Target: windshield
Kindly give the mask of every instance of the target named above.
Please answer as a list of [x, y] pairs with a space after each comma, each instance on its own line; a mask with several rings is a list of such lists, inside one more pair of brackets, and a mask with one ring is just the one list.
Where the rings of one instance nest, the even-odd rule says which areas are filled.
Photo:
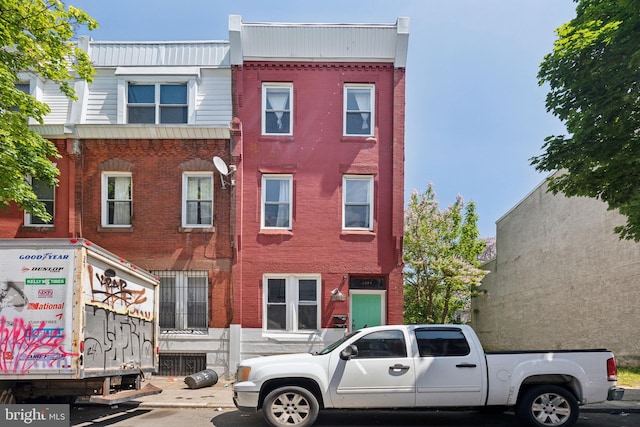
[[313, 354], [319, 355], [323, 355], [327, 354], [331, 352], [336, 348], [349, 339], [360, 332], [361, 331], [354, 331], [344, 336], [344, 337], [337, 341], [331, 344], [322, 350], [318, 352], [317, 352]]

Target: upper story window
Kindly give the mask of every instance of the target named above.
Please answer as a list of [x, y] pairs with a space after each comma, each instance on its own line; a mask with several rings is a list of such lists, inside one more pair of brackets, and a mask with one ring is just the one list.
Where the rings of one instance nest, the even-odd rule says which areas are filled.
[[292, 122], [293, 100], [292, 95], [293, 89], [293, 85], [289, 83], [264, 83], [262, 87], [262, 135], [292, 135]]
[[373, 176], [345, 175], [343, 178], [343, 229], [360, 230], [373, 230]]
[[264, 276], [264, 329], [272, 331], [284, 331], [295, 332], [305, 330], [317, 330], [320, 323], [319, 301], [321, 280], [319, 275], [282, 275], [270, 274]]
[[16, 89], [17, 89], [27, 94], [30, 94], [30, 83], [28, 82], [20, 82], [15, 84]]
[[213, 227], [213, 174], [210, 172], [188, 172], [183, 174], [182, 191], [183, 196], [182, 205], [182, 227]]
[[[30, 83], [28, 82], [17, 82], [19, 83], [15, 83], [15, 88], [27, 94], [30, 94]], [[10, 109], [12, 111], [19, 111], [19, 107], [17, 105], [15, 106], [11, 106]]]
[[127, 123], [166, 124], [180, 124], [188, 122], [188, 92], [186, 83], [167, 84], [153, 83], [137, 83], [129, 82], [127, 86]]
[[286, 229], [291, 229], [292, 217], [292, 189], [293, 179], [292, 175], [263, 175], [262, 180], [262, 221], [261, 228]]
[[345, 86], [344, 91], [344, 136], [374, 136], [374, 86], [361, 84], [350, 84]]
[[102, 176], [102, 225], [108, 227], [127, 227], [132, 225], [132, 180], [131, 173], [125, 172], [105, 172]]
[[43, 181], [28, 177], [27, 179], [31, 185], [33, 190], [37, 197], [38, 201], [44, 204], [46, 210], [51, 216], [51, 222], [46, 222], [38, 217], [25, 212], [25, 217], [24, 222], [26, 226], [53, 226], [54, 210], [55, 188], [44, 181]]

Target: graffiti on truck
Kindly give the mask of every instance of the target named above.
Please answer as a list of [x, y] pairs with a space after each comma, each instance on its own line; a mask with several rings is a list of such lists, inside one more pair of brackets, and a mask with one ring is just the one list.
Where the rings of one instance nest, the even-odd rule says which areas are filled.
[[147, 301], [146, 289], [142, 288], [134, 289], [128, 286], [127, 281], [117, 275], [114, 269], [108, 268], [102, 272], [94, 271], [93, 266], [89, 265], [88, 268], [90, 280], [91, 292], [91, 302], [107, 306], [114, 310], [126, 312], [131, 315], [139, 316], [148, 320], [153, 318], [153, 310], [145, 309], [144, 305]]
[[25, 374], [33, 369], [56, 369], [67, 370], [71, 368], [71, 359], [76, 355], [63, 349], [65, 337], [62, 328], [47, 328], [44, 320], [37, 327], [22, 318], [16, 318], [9, 322], [3, 315], [0, 319], [0, 372], [7, 373]]
[[84, 364], [87, 369], [95, 368], [106, 369], [138, 369], [145, 367], [154, 366], [155, 353], [154, 348], [154, 337], [155, 327], [153, 322], [117, 313], [94, 306], [87, 306], [85, 313], [86, 320], [84, 356]]

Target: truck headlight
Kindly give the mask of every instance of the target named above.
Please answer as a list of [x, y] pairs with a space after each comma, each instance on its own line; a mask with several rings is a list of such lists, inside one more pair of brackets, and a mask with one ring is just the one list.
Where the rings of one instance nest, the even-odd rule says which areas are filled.
[[242, 366], [240, 366], [237, 371], [236, 377], [236, 381], [239, 382], [247, 381], [248, 380], [251, 369], [250, 367]]

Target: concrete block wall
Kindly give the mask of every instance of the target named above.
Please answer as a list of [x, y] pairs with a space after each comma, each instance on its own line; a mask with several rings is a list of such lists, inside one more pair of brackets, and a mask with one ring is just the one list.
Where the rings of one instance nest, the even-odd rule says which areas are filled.
[[519, 204], [497, 222], [497, 258], [483, 267], [491, 272], [483, 279], [481, 288], [488, 293], [472, 302], [472, 322], [485, 346], [492, 350], [528, 349], [607, 348], [614, 351], [620, 364], [635, 365], [640, 361], [640, 331], [637, 327], [637, 320], [640, 316], [640, 243], [621, 241], [613, 231], [614, 227], [623, 223], [624, 218], [614, 211], [608, 211], [606, 205], [599, 200], [581, 197], [570, 198], [545, 192], [546, 184], [536, 189]]

